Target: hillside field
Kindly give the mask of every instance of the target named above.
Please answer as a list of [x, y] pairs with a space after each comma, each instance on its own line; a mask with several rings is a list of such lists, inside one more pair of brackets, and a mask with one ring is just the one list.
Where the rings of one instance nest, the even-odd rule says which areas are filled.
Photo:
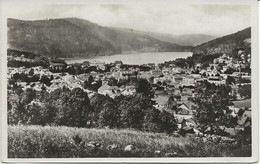
[[[143, 132], [127, 129], [97, 129], [75, 128], [67, 127], [35, 126], [8, 126], [8, 158], [61, 158], [94, 157], [226, 157], [241, 156], [241, 154], [245, 156], [250, 156], [250, 147], [239, 146], [232, 144], [228, 144], [208, 142], [204, 142], [195, 137], [173, 137], [173, 136], [160, 133], [153, 133]], [[130, 144], [134, 146], [129, 151], [125, 151], [125, 147]]]

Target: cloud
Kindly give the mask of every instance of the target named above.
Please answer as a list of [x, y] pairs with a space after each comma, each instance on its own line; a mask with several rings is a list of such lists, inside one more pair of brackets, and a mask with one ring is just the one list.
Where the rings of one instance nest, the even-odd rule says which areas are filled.
[[247, 5], [193, 5], [191, 6], [206, 14], [210, 15], [221, 16], [221, 17], [226, 15], [234, 13], [249, 14], [250, 12], [250, 7]]
[[84, 4], [50, 4], [34, 3], [27, 1], [28, 3], [6, 3], [4, 12], [6, 16], [19, 19], [32, 20], [52, 18], [76, 17], [85, 19], [103, 26], [109, 26], [126, 28], [130, 28], [138, 30], [174, 34], [176, 35], [181, 34], [186, 34], [195, 33], [215, 35], [224, 35], [229, 34], [250, 26], [251, 25], [250, 14], [250, 6], [246, 5], [204, 5], [164, 3], [145, 3], [135, 4], [131, 3], [125, 4], [98, 4], [94, 3]]

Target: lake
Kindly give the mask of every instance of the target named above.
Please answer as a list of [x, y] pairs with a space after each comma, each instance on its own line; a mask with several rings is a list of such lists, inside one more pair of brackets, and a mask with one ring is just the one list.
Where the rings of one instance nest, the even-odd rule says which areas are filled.
[[91, 62], [98, 61], [102, 62], [109, 63], [122, 60], [121, 61], [125, 64], [136, 64], [140, 65], [142, 64], [153, 63], [157, 64], [160, 63], [164, 63], [165, 61], [169, 61], [174, 60], [178, 58], [187, 58], [187, 57], [192, 55], [192, 53], [190, 52], [150, 52], [146, 53], [142, 53], [126, 54], [120, 54], [108, 56], [99, 56], [91, 58], [73, 58], [65, 59], [65, 61], [69, 64], [77, 63], [81, 63], [85, 61], [89, 61]]

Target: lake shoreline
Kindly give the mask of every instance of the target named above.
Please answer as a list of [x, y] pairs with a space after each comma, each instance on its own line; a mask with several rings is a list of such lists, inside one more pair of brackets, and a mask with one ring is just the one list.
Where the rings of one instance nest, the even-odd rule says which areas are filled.
[[147, 52], [143, 53], [136, 53], [122, 54], [118, 54], [106, 56], [100, 56], [86, 57], [66, 58], [60, 58], [66, 61], [66, 63], [71, 64], [78, 63], [82, 63], [85, 61], [95, 62], [99, 62], [112, 63], [116, 61], [120, 61], [120, 60], [125, 64], [139, 64], [137, 65], [152, 63], [158, 64], [160, 63], [164, 63], [165, 61], [169, 61], [174, 60], [178, 58], [187, 58], [187, 57], [192, 55], [192, 52]]

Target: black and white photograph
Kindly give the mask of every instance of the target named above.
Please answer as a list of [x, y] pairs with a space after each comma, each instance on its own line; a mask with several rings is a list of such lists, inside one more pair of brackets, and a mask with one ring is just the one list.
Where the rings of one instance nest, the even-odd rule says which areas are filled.
[[171, 0], [143, 0], [139, 1], [99, 0], [95, 2], [88, 0], [66, 0], [52, 1], [28, 0], [22, 1], [14, 0], [8, 1], [2, 0], [1, 41], [1, 122], [2, 162], [42, 162], [46, 161], [81, 162], [129, 162], [133, 161], [150, 162], [204, 162], [209, 160], [213, 162], [256, 162], [258, 158], [258, 101], [257, 0], [200, 0], [196, 1], [188, 0], [183, 1]]

